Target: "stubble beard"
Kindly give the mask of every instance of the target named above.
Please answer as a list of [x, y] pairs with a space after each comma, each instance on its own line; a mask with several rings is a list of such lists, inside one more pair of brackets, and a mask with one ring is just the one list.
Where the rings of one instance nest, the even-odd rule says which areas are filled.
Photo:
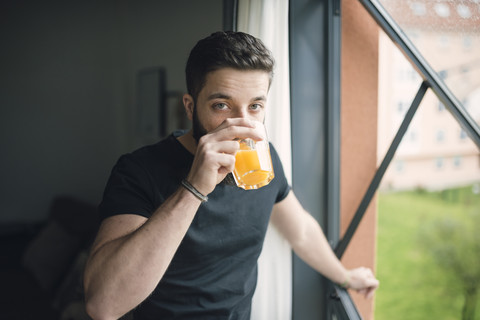
[[207, 131], [200, 121], [198, 117], [197, 108], [195, 104], [193, 108], [192, 123], [192, 135], [198, 145], [200, 138], [208, 133]]

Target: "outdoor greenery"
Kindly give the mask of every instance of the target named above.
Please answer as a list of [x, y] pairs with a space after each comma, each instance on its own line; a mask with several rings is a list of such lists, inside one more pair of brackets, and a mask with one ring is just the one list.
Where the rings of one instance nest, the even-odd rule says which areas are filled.
[[[377, 275], [381, 282], [375, 301], [375, 320], [407, 319], [412, 320], [439, 319], [462, 320], [462, 310], [464, 316], [472, 315], [471, 309], [464, 310], [466, 294], [465, 284], [474, 281], [467, 277], [465, 281], [456, 275], [462, 272], [480, 276], [478, 272], [480, 267], [478, 263], [480, 255], [478, 243], [479, 236], [477, 232], [480, 219], [476, 219], [480, 213], [480, 196], [477, 185], [437, 192], [429, 192], [422, 190], [394, 193], [380, 193], [378, 205]], [[460, 261], [464, 261], [467, 266], [463, 272], [458, 266], [458, 261], [454, 263], [443, 263], [458, 258], [454, 254], [461, 255]], [[480, 320], [480, 295], [476, 295], [477, 312], [474, 317], [466, 318]], [[453, 230], [463, 230], [454, 236], [447, 234]], [[463, 237], [468, 240], [459, 240]], [[448, 259], [442, 258], [448, 255]]]

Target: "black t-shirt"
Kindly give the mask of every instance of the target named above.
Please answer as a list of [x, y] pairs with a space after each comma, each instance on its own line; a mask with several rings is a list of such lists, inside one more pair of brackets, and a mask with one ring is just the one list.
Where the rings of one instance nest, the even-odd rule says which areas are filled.
[[[155, 290], [135, 311], [135, 319], [250, 319], [251, 301], [257, 281], [257, 260], [261, 250], [273, 205], [286, 197], [290, 189], [279, 158], [275, 150], [271, 144], [271, 153], [275, 176], [269, 185], [256, 190], [247, 191], [230, 184], [220, 183], [208, 196], [209, 200], [200, 206], [192, 223], [165, 274]], [[187, 176], [193, 160], [193, 155], [186, 150], [176, 138], [181, 132], [177, 132], [156, 144], [147, 146], [121, 157], [113, 169], [105, 190], [103, 200], [99, 207], [102, 219], [113, 215], [124, 214], [136, 214], [148, 217], [172, 194], [180, 187], [181, 181]]]

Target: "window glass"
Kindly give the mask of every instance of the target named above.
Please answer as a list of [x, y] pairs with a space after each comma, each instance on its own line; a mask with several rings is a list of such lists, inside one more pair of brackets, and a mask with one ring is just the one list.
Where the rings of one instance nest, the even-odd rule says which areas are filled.
[[392, 17], [430, 65], [434, 69], [456, 97], [463, 103], [469, 101], [469, 113], [476, 122], [480, 124], [480, 0], [378, 0]]
[[[468, 281], [463, 281], [469, 272], [480, 281], [480, 234], [476, 229], [480, 223], [480, 155], [478, 149], [449, 112], [438, 112], [438, 98], [429, 90], [422, 101], [393, 159], [382, 180], [378, 194], [377, 275], [381, 283], [376, 295], [375, 319], [460, 319], [466, 299]], [[398, 128], [398, 108], [394, 103], [379, 105], [379, 114], [383, 115], [379, 120], [379, 150], [386, 150]], [[394, 84], [395, 75], [381, 73], [380, 83], [390, 83], [394, 94], [402, 94], [403, 86]], [[474, 299], [480, 306], [480, 295]], [[407, 97], [413, 93], [403, 91]], [[438, 143], [439, 135], [442, 141]]]
[[[432, 91], [428, 89], [379, 187], [378, 203], [377, 275], [381, 283], [376, 295], [375, 308], [375, 319], [461, 319], [463, 309], [472, 310], [473, 301], [480, 306], [480, 295], [474, 296], [471, 284], [480, 282], [480, 233], [476, 230], [480, 224], [480, 151]], [[451, 33], [443, 34], [443, 28], [427, 27], [427, 32], [418, 26], [422, 17], [430, 22], [432, 13], [439, 19], [446, 19], [455, 15], [460, 18], [477, 15], [477, 24], [480, 24], [480, 1], [381, 1], [390, 4], [389, 9], [410, 10], [411, 21], [408, 25], [401, 16], [402, 26], [415, 45], [422, 49], [422, 53], [478, 123], [480, 114], [476, 108], [480, 108], [480, 57], [478, 37], [479, 28], [465, 36], [455, 36]], [[382, 160], [421, 83], [420, 76], [407, 76], [410, 64], [388, 37], [381, 31], [379, 42], [379, 74], [378, 159]], [[476, 50], [469, 61], [463, 51]], [[477, 313], [475, 319], [480, 319], [480, 311], [477, 306]], [[475, 12], [472, 8], [471, 3], [477, 5]], [[452, 4], [466, 4], [461, 8]], [[461, 84], [471, 83], [463, 88]]]

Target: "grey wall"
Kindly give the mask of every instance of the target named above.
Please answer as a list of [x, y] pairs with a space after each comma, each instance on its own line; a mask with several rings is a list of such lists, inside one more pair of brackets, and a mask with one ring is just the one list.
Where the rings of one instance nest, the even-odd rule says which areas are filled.
[[189, 51], [198, 39], [222, 28], [222, 0], [130, 1], [125, 0], [107, 1], [1, 1], [0, 9], [0, 224], [42, 221], [46, 218], [50, 202], [58, 194], [69, 194], [94, 204], [98, 203], [111, 168], [120, 154], [127, 152], [138, 146], [138, 140], [135, 134], [135, 74], [143, 67], [162, 66], [167, 67], [168, 89], [184, 91], [184, 64]]

